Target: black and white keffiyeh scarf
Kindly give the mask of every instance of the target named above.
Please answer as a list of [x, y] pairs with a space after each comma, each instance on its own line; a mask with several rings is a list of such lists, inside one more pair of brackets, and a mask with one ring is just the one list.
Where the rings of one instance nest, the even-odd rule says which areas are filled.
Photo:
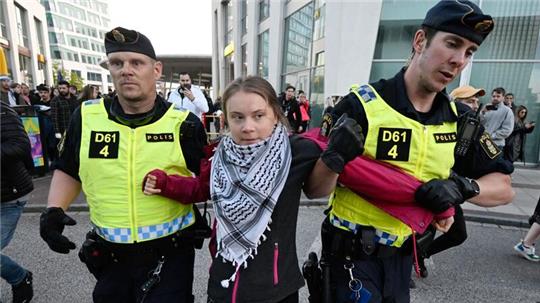
[[235, 273], [229, 279], [222, 281], [222, 287], [228, 287], [230, 281], [234, 281], [236, 273], [241, 266], [247, 267], [247, 260], [257, 254], [257, 248], [261, 241], [266, 240], [265, 231], [270, 230], [271, 216], [279, 196], [285, 184], [289, 172], [292, 155], [286, 127], [279, 123], [274, 129], [270, 137], [263, 141], [250, 145], [237, 145], [230, 136], [224, 137], [217, 148], [212, 161], [211, 184], [211, 195], [217, 221], [217, 253], [236, 267]]

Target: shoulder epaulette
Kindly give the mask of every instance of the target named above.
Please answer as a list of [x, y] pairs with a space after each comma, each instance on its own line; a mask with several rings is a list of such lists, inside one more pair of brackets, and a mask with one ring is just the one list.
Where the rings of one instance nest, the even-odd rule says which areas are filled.
[[368, 85], [362, 85], [357, 91], [358, 95], [360, 95], [364, 101], [365, 102], [367, 103], [377, 98], [372, 88]]
[[82, 103], [86, 106], [91, 105], [98, 104], [100, 103], [102, 99], [91, 99], [93, 100], [88, 100]]

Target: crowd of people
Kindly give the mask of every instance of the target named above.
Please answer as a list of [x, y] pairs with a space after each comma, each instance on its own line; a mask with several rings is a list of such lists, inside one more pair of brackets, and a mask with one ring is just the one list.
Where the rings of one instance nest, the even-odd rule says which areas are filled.
[[[2, 233], [2, 249], [8, 244], [32, 185], [30, 176], [29, 143], [15, 111], [20, 104], [36, 107], [54, 169], [45, 211], [40, 216], [39, 234], [51, 250], [66, 255], [77, 247], [64, 233], [65, 228], [78, 223], [66, 213], [81, 191], [85, 193], [92, 227], [79, 249], [79, 257], [96, 279], [92, 297], [94, 302], [193, 302], [194, 255], [208, 237], [211, 256], [207, 293], [209, 302], [299, 302], [299, 289], [307, 283], [311, 302], [409, 302], [412, 268], [420, 275], [427, 276], [424, 259], [463, 242], [467, 237], [461, 204], [468, 202], [487, 208], [509, 203], [514, 197], [510, 177], [515, 159], [502, 155], [506, 145], [513, 145], [508, 154], [522, 156], [523, 135], [535, 126], [526, 120], [526, 108], [516, 105], [515, 117], [501, 87], [492, 91], [492, 105], [479, 108], [478, 99], [486, 91], [464, 86], [451, 93], [454, 103], [444, 89], [461, 72], [495, 26], [493, 20], [471, 1], [441, 1], [429, 10], [420, 28], [414, 33], [410, 62], [391, 78], [355, 86], [339, 101], [328, 105], [320, 128], [309, 129], [310, 105], [304, 92], [290, 85], [279, 96], [269, 82], [258, 76], [239, 77], [228, 85], [221, 98], [214, 103], [202, 89], [192, 85], [189, 73], [180, 74], [180, 86], [166, 98], [155, 89], [163, 69], [147, 36], [118, 26], [105, 34], [104, 40], [109, 69], [116, 93], [101, 99], [91, 87], [77, 98], [66, 81], [57, 83], [58, 95], [51, 97], [50, 87], [38, 85], [39, 97], [12, 89], [7, 78], [2, 78], [2, 109], [11, 119], [2, 118], [2, 223], [11, 221], [8, 234]], [[321, 228], [322, 249], [320, 257], [310, 254], [310, 272], [300, 271], [296, 245], [297, 216], [302, 191], [308, 198], [331, 197]], [[2, 277], [12, 285], [14, 302], [28, 302], [33, 298], [32, 273], [2, 254]], [[540, 234], [539, 207], [531, 218], [531, 230], [514, 248], [529, 260], [538, 261], [533, 244]], [[212, 122], [203, 115], [210, 112], [222, 119], [228, 130], [217, 142], [209, 143], [205, 129]], [[194, 203], [211, 201], [215, 217], [212, 224]], [[13, 154], [3, 149], [16, 146], [8, 143], [11, 139], [19, 146]], [[435, 230], [444, 233], [433, 241]]]
[[[0, 76], [0, 81], [1, 85], [0, 89], [2, 102], [9, 104], [20, 116], [37, 116], [39, 122], [40, 140], [42, 148], [43, 166], [36, 170], [36, 174], [43, 175], [50, 170], [50, 166], [58, 156], [57, 146], [69, 124], [70, 119], [72, 114], [75, 110], [82, 102], [103, 97], [98, 87], [93, 85], [85, 85], [80, 92], [75, 85], [70, 85], [69, 81], [62, 80], [58, 81], [56, 87], [51, 87], [45, 84], [40, 84], [31, 89], [27, 84], [14, 82], [7, 76]], [[114, 92], [109, 90], [109, 94], [104, 95], [111, 98], [114, 97]]]

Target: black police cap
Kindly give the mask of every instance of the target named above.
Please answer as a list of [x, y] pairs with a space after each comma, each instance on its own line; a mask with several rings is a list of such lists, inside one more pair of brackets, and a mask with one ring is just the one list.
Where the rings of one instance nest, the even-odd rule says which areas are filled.
[[121, 27], [117, 27], [106, 33], [104, 41], [106, 53], [107, 55], [111, 53], [118, 52], [131, 52], [140, 53], [146, 55], [151, 58], [155, 60], [156, 58], [155, 52], [151, 42], [146, 36], [134, 30], [129, 30]]
[[483, 41], [494, 28], [494, 21], [490, 15], [483, 14], [482, 10], [475, 4], [466, 0], [442, 0], [428, 11], [422, 25], [438, 30], [453, 33], [480, 45]]

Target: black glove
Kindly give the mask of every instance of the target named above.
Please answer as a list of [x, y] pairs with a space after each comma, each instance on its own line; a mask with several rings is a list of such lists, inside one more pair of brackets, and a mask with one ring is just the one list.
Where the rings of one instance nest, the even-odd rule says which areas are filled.
[[361, 126], [353, 119], [347, 117], [347, 114], [343, 114], [337, 121], [331, 131], [329, 137], [329, 141], [327, 149], [321, 154], [321, 159], [325, 164], [329, 168], [336, 173], [341, 173], [347, 163], [356, 157], [362, 154], [364, 149], [364, 138]]
[[67, 225], [71, 226], [76, 224], [75, 220], [65, 214], [62, 208], [56, 207], [49, 207], [40, 215], [40, 235], [52, 250], [59, 253], [67, 254], [71, 250], [75, 249], [77, 246], [66, 237], [62, 235], [65, 226]]
[[452, 174], [449, 179], [455, 182], [459, 188], [461, 193], [462, 194], [464, 199], [464, 200], [460, 202], [462, 203], [471, 198], [476, 196], [480, 193], [480, 189], [478, 184], [475, 180], [457, 175], [458, 174]]
[[452, 206], [461, 204], [466, 200], [479, 194], [479, 188], [476, 181], [456, 175], [455, 175], [446, 180], [433, 179], [422, 185], [415, 191], [415, 199], [420, 205], [436, 214], [443, 212]]

